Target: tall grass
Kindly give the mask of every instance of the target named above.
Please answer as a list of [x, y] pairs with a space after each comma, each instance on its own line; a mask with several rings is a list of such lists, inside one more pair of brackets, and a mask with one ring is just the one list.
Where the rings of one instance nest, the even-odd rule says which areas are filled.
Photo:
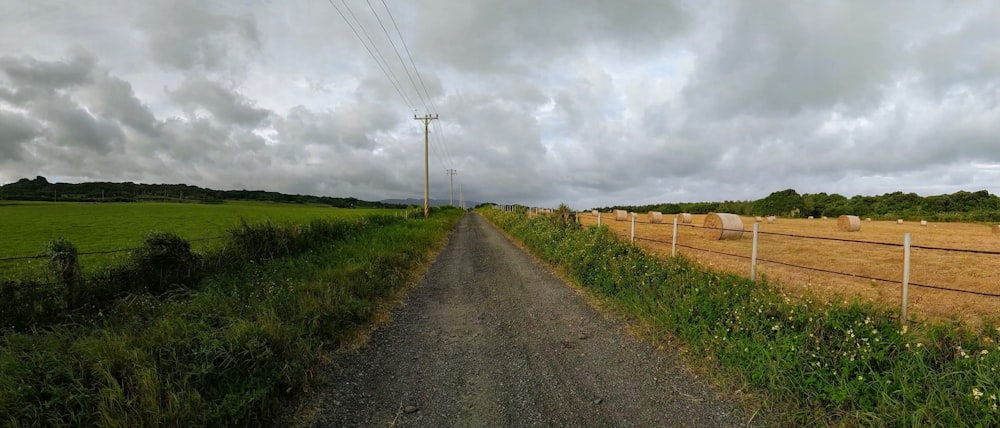
[[323, 351], [335, 347], [357, 327], [369, 322], [376, 303], [405, 284], [414, 268], [426, 262], [430, 249], [439, 248], [463, 212], [457, 210], [436, 210], [430, 219], [409, 220], [381, 217], [362, 220], [320, 221], [296, 228], [239, 226], [223, 253], [204, 255], [200, 263], [223, 263], [228, 255], [243, 254], [245, 262], [230, 265], [220, 273], [206, 275], [192, 287], [173, 287], [166, 293], [130, 292], [105, 305], [84, 322], [50, 324], [44, 329], [5, 332], [0, 338], [0, 426], [240, 426], [269, 424], [283, 399], [308, 389]]
[[697, 364], [717, 373], [721, 383], [748, 386], [767, 397], [770, 411], [780, 415], [779, 422], [788, 425], [911, 426], [1000, 426], [1000, 372], [1000, 329], [992, 321], [975, 328], [952, 325], [923, 325], [902, 329], [893, 310], [855, 301], [823, 301], [783, 294], [780, 289], [764, 281], [759, 282], [703, 268], [682, 257], [662, 259], [616, 238], [605, 228], [583, 228], [542, 217], [530, 219], [517, 214], [484, 209], [483, 214], [532, 250], [537, 256], [566, 270], [579, 284], [608, 299], [619, 309], [641, 319], [661, 333], [683, 340]]

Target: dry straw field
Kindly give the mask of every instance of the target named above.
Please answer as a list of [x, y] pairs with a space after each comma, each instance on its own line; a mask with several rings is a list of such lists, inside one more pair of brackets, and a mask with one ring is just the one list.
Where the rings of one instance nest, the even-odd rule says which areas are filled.
[[[859, 232], [840, 231], [837, 218], [811, 220], [778, 218], [773, 223], [759, 222], [758, 274], [779, 282], [786, 291], [797, 295], [848, 299], [855, 296], [899, 307], [901, 300], [904, 233], [912, 233], [912, 245], [986, 251], [1000, 251], [1000, 233], [993, 233], [988, 225], [961, 223], [933, 223], [923, 226], [918, 222], [863, 221]], [[914, 248], [911, 254], [911, 284], [922, 284], [1000, 295], [1000, 255], [976, 254]], [[753, 233], [743, 233], [739, 240], [712, 240], [702, 228], [706, 215], [693, 215], [692, 224], [678, 228], [678, 252], [704, 265], [749, 276]], [[1000, 298], [911, 286], [909, 292], [909, 319], [954, 319], [977, 324], [984, 317], [1000, 317]], [[674, 215], [664, 215], [664, 224], [650, 224], [646, 215], [639, 215], [634, 226], [638, 245], [669, 256]], [[629, 239], [631, 221], [615, 221], [613, 214], [601, 213], [602, 224], [609, 226], [614, 233]], [[891, 246], [769, 235], [764, 232], [897, 244]], [[777, 262], [870, 277], [887, 279], [894, 282], [875, 281], [785, 266]], [[596, 225], [597, 217], [588, 212], [579, 216], [583, 225]], [[756, 218], [741, 217], [744, 230], [751, 231]], [[739, 255], [747, 258], [717, 254], [687, 247]]]

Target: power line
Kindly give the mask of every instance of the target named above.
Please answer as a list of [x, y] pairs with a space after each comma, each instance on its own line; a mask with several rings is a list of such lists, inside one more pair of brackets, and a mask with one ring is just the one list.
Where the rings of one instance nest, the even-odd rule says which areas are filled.
[[435, 112], [430, 112], [426, 101], [419, 91], [413, 78], [407, 66], [384, 24], [380, 16], [376, 12], [370, 0], [366, 0], [367, 5], [376, 19], [397, 57], [402, 65], [407, 76], [411, 84], [414, 88], [418, 97], [426, 110], [430, 113], [437, 113]]
[[[439, 112], [434, 102], [427, 89], [424, 81], [413, 59], [412, 54], [402, 35], [397, 23], [391, 11], [387, 6], [384, 0], [380, 0], [402, 44], [419, 83], [430, 106], [433, 114], [438, 114]], [[444, 148], [445, 156], [448, 160], [447, 168], [454, 168], [454, 164], [451, 160], [451, 155], [448, 148], [442, 126], [435, 124], [437, 127], [437, 131], [440, 135], [439, 139], [441, 140], [439, 144]]]
[[[437, 108], [415, 63], [413, 57], [393, 15], [384, 0], [380, 1], [407, 55], [410, 65], [414, 69], [412, 74], [395, 43], [385, 22], [375, 9], [370, 0], [366, 0], [369, 9], [374, 16], [401, 64], [419, 101], [427, 111], [428, 115], [432, 114], [436, 117], [438, 113]], [[381, 52], [371, 34], [344, 0], [340, 0], [347, 14], [331, 0], [327, 0], [341, 16], [378, 66], [410, 109], [416, 113], [415, 105], [406, 94], [402, 80], [398, 78], [389, 62]], [[455, 168], [445, 136], [443, 127], [438, 124], [430, 124], [436, 126], [435, 131], [431, 136], [430, 143], [436, 156], [446, 170]], [[348, 19], [348, 15], [353, 19], [354, 23]], [[413, 74], [417, 75], [415, 80]]]
[[[390, 74], [382, 64], [379, 59], [361, 36], [355, 27], [337, 5], [331, 0], [328, 1], [347, 24], [366, 50], [376, 63], [376, 64], [393, 86], [396, 91], [404, 101], [409, 109], [416, 111], [413, 107], [412, 103], [408, 99]], [[345, 7], [350, 13], [350, 10], [344, 2]], [[360, 21], [358, 21], [358, 25], [361, 26]], [[377, 50], [378, 47], [372, 46]], [[352, 17], [355, 16], [351, 12]]]
[[[406, 43], [390, 10], [387, 6], [384, 0], [381, 0], [382, 4], [385, 9], [402, 44], [420, 84], [424, 91], [424, 93], [433, 108], [433, 102], [427, 90], [421, 75], [413, 60], [412, 55]], [[432, 113], [438, 113], [434, 107]], [[401, 62], [402, 58], [400, 58]]]

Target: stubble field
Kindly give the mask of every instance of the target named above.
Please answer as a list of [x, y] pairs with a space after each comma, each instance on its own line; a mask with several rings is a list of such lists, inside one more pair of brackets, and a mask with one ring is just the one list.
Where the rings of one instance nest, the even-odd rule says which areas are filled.
[[[860, 232], [839, 232], [836, 218], [811, 220], [778, 218], [773, 224], [760, 223], [757, 274], [777, 282], [792, 295], [847, 299], [855, 297], [899, 307], [901, 303], [901, 285], [903, 273], [903, 241], [905, 233], [912, 233], [912, 245], [993, 252], [1000, 252], [1000, 234], [994, 234], [988, 225], [961, 223], [930, 223], [926, 227], [914, 222], [897, 223], [884, 221], [863, 222]], [[968, 253], [914, 248], [911, 253], [910, 283], [990, 294], [1000, 294], [1000, 255]], [[978, 324], [983, 317], [1000, 317], [1000, 298], [982, 296], [970, 293], [934, 289], [910, 285], [909, 291], [909, 319], [954, 319]], [[694, 215], [692, 224], [678, 228], [678, 252], [704, 265], [747, 276], [750, 272], [753, 233], [745, 232], [742, 239], [725, 241], [711, 240], [704, 236], [704, 215]], [[637, 244], [666, 256], [670, 255], [674, 216], [664, 215], [664, 224], [649, 224], [646, 214], [640, 214], [636, 221]], [[602, 224], [628, 240], [631, 226], [630, 221], [615, 221], [611, 213], [602, 213]], [[774, 235], [768, 233], [886, 243], [894, 245], [881, 245]], [[787, 266], [780, 263], [889, 280], [878, 281]], [[590, 213], [582, 213], [579, 220], [585, 225], [595, 225], [598, 219]], [[754, 217], [742, 217], [744, 230], [753, 230]], [[719, 254], [703, 250], [739, 255], [746, 258]]]

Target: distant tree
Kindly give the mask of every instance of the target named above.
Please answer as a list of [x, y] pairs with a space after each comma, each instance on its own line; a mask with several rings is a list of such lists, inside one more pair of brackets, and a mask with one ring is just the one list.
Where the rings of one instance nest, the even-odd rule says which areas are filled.
[[753, 202], [752, 210], [755, 215], [772, 215], [791, 216], [791, 213], [796, 210], [803, 210], [804, 206], [803, 197], [797, 193], [794, 189], [788, 189], [772, 193], [766, 197]]

